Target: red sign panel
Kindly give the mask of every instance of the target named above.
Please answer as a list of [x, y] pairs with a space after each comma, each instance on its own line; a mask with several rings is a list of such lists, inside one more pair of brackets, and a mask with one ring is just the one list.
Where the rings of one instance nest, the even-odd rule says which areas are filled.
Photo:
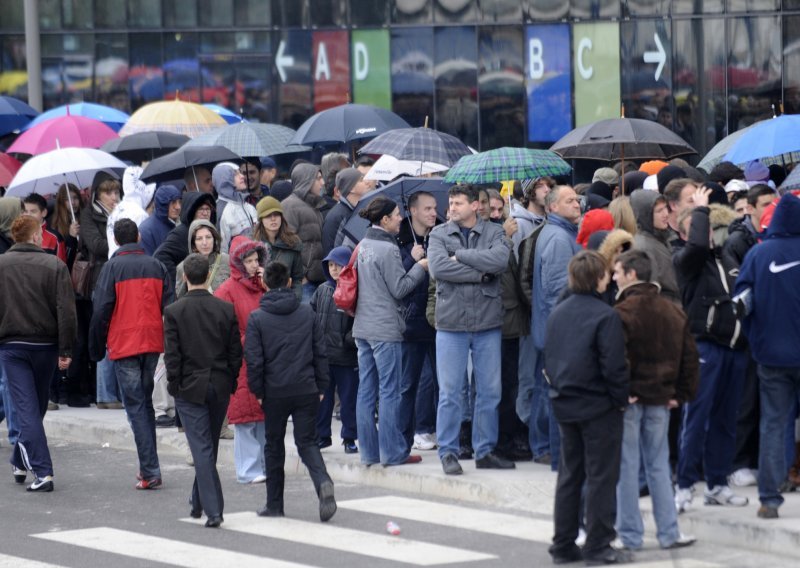
[[314, 111], [319, 112], [351, 101], [350, 86], [350, 49], [348, 31], [320, 31], [312, 33], [312, 67], [314, 94]]

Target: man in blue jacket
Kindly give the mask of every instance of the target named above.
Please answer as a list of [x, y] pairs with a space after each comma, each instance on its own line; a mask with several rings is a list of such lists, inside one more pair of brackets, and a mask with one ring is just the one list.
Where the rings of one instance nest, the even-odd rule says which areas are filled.
[[567, 285], [567, 268], [571, 258], [582, 248], [576, 241], [581, 214], [580, 202], [574, 189], [569, 186], [555, 186], [545, 197], [545, 206], [548, 216], [537, 242], [534, 257], [532, 311], [532, 332], [534, 345], [537, 352], [533, 396], [529, 421], [529, 439], [534, 458], [539, 464], [551, 461], [554, 469], [558, 462], [559, 437], [556, 422], [551, 415], [548, 391], [542, 371], [545, 366], [544, 351], [547, 319]]
[[778, 509], [784, 500], [778, 488], [785, 478], [788, 468], [784, 451], [784, 434], [794, 402], [800, 398], [800, 352], [797, 348], [797, 339], [800, 335], [800, 211], [800, 199], [789, 193], [783, 196], [777, 206], [763, 242], [750, 250], [744, 259], [736, 285], [736, 299], [742, 303], [748, 313], [744, 321], [745, 332], [750, 342], [752, 355], [758, 364], [761, 401], [760, 446], [758, 482], [761, 506], [757, 514], [760, 518], [770, 519], [778, 517]]
[[155, 205], [155, 211], [151, 216], [143, 221], [139, 227], [141, 245], [147, 254], [152, 256], [171, 231], [176, 227], [181, 211], [181, 192], [173, 185], [164, 185], [157, 189], [154, 197]]

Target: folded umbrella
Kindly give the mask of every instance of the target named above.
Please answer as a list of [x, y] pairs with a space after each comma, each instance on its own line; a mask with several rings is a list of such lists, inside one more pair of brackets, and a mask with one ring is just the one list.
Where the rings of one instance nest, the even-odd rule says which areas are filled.
[[305, 121], [298, 129], [290, 144], [315, 145], [345, 143], [375, 137], [390, 130], [400, 128], [410, 128], [410, 124], [394, 113], [386, 109], [365, 105], [348, 103], [317, 113]]
[[445, 177], [445, 181], [478, 184], [494, 183], [510, 180], [523, 180], [547, 176], [556, 177], [570, 174], [572, 169], [567, 163], [552, 151], [521, 148], [505, 147], [462, 157], [449, 171]]
[[241, 158], [230, 150], [221, 146], [193, 147], [185, 146], [175, 151], [153, 160], [146, 166], [140, 178], [142, 181], [149, 182], [167, 181], [182, 178], [186, 169], [195, 166], [204, 166], [210, 169], [218, 163], [227, 161], [240, 162]]
[[461, 140], [451, 135], [431, 129], [422, 127], [423, 128], [401, 128], [388, 131], [376, 137], [358, 151], [362, 154], [387, 154], [401, 160], [432, 162], [452, 166], [463, 156], [472, 154], [470, 150]]
[[240, 122], [210, 131], [188, 142], [187, 147], [221, 146], [227, 148], [239, 156], [255, 158], [311, 150], [306, 146], [290, 146], [289, 142], [296, 133], [293, 129], [277, 124]]
[[186, 135], [160, 131], [148, 131], [110, 140], [99, 149], [116, 156], [121, 159], [139, 163], [147, 160], [151, 160], [176, 150], [188, 142], [190, 138]]
[[49, 119], [65, 116], [80, 116], [93, 119], [101, 122], [116, 132], [118, 132], [130, 117], [128, 114], [117, 109], [103, 105], [85, 102], [63, 105], [46, 111], [32, 120], [23, 130], [27, 130]]
[[67, 115], [47, 120], [22, 133], [6, 151], [12, 153], [36, 155], [56, 149], [69, 147], [88, 148], [98, 148], [109, 140], [119, 137], [116, 132], [101, 122], [96, 120], [79, 116]]
[[450, 168], [446, 165], [429, 162], [414, 160], [400, 160], [388, 154], [384, 154], [374, 163], [365, 177], [366, 180], [386, 181], [390, 181], [402, 175], [409, 176], [418, 176], [442, 172]]

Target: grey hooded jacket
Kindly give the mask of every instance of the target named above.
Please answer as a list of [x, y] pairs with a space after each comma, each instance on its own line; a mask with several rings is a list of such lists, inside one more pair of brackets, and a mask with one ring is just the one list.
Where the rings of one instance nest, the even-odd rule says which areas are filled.
[[370, 227], [359, 245], [357, 261], [358, 283], [358, 300], [352, 334], [354, 338], [372, 341], [402, 342], [405, 328], [401, 300], [414, 291], [417, 285], [424, 280], [426, 272], [417, 262], [407, 273], [403, 265], [399, 248], [395, 237], [380, 228]]
[[633, 192], [630, 197], [630, 203], [636, 219], [638, 230], [634, 238], [634, 247], [649, 254], [653, 262], [653, 272], [651, 280], [658, 283], [661, 287], [661, 294], [681, 307], [681, 298], [672, 258], [672, 252], [668, 243], [669, 231], [657, 231], [653, 225], [653, 212], [658, 199], [664, 199], [662, 195], [654, 191], [641, 189]]
[[283, 214], [284, 219], [292, 230], [299, 236], [303, 244], [302, 254], [305, 278], [310, 282], [319, 284], [325, 281], [325, 276], [322, 269], [322, 260], [323, 256], [322, 239], [323, 216], [320, 210], [326, 203], [321, 196], [312, 194], [310, 191], [319, 171], [319, 167], [311, 164], [298, 164], [292, 172], [292, 179], [293, 193], [282, 202]]
[[474, 332], [498, 328], [503, 325], [504, 311], [501, 293], [501, 274], [507, 270], [512, 243], [505, 237], [502, 227], [479, 219], [466, 241], [458, 224], [451, 221], [433, 228], [429, 236], [428, 258], [431, 278], [436, 280], [435, 326], [437, 330], [456, 332]]
[[[194, 244], [194, 238], [197, 231], [201, 228], [207, 228], [211, 233], [214, 239], [214, 250], [208, 255], [209, 265], [209, 277], [207, 281], [209, 290], [212, 293], [230, 277], [230, 262], [228, 254], [220, 252], [220, 236], [216, 228], [210, 221], [199, 219], [192, 222], [189, 228], [188, 245], [191, 253], [198, 252]], [[184, 261], [181, 262], [176, 269], [176, 285], [175, 287], [176, 299], [181, 298], [188, 290], [187, 284], [183, 280], [183, 271]]]
[[257, 212], [253, 206], [245, 201], [246, 191], [242, 192], [235, 190], [235, 176], [238, 171], [234, 164], [222, 163], [214, 167], [212, 174], [212, 179], [219, 196], [217, 204], [217, 209], [220, 238], [220, 249], [223, 253], [227, 253], [233, 238], [241, 235], [252, 237], [254, 223], [258, 220]]

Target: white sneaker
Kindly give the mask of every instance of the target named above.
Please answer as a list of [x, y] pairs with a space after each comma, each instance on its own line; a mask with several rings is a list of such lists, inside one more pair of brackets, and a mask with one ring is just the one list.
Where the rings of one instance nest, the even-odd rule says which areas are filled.
[[730, 485], [740, 487], [753, 486], [757, 485], [757, 479], [753, 470], [746, 468], [741, 468], [732, 473], [728, 478]]
[[259, 475], [252, 479], [249, 483], [252, 484], [264, 483], [265, 482], [267, 478], [266, 476], [262, 474], [263, 475]]
[[707, 505], [723, 505], [741, 507], [748, 505], [749, 501], [747, 497], [734, 494], [730, 487], [726, 486], [715, 486], [710, 489], [706, 489], [704, 492], [704, 503]]
[[694, 492], [694, 487], [683, 489], [676, 487], [674, 499], [677, 513], [679, 514], [689, 510], [692, 504]]
[[437, 446], [435, 435], [431, 433], [424, 433], [422, 434], [414, 434], [414, 442], [412, 448], [418, 450], [434, 450]]
[[581, 528], [579, 530], [578, 536], [575, 542], [576, 546], [581, 547], [585, 545], [587, 537], [587, 533], [586, 533], [585, 529]]
[[679, 538], [674, 542], [668, 546], [662, 547], [664, 549], [671, 549], [682, 548], [687, 547], [693, 545], [696, 541], [696, 537], [682, 533], [679, 533]]

